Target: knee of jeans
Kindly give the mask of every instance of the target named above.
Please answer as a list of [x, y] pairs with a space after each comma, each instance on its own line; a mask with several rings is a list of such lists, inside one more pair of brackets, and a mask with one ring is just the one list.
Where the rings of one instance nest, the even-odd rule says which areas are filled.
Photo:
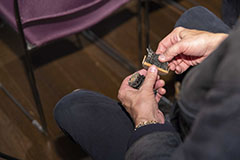
[[65, 96], [61, 99], [59, 100], [54, 109], [54, 117], [58, 124], [63, 120], [61, 119], [65, 119], [64, 117], [66, 116], [65, 112], [69, 109], [68, 100], [69, 102], [69, 95], [70, 97], [72, 93], [69, 94]]
[[208, 9], [202, 6], [197, 6], [193, 7], [184, 12], [183, 15], [187, 15], [185, 16], [192, 15], [197, 15], [201, 14], [199, 15], [206, 13], [211, 13]]
[[198, 15], [201, 15], [207, 13], [207, 14], [211, 14], [211, 12], [206, 8], [202, 6], [196, 6], [194, 7], [193, 7], [185, 11], [178, 20], [175, 25], [175, 28], [180, 26], [184, 26], [185, 28], [184, 24], [182, 24], [184, 21], [189, 22], [189, 20], [192, 21], [190, 20]]
[[82, 90], [78, 90], [68, 94], [59, 100], [55, 107], [53, 112], [55, 120], [56, 120], [58, 124], [59, 124], [64, 121], [65, 121], [71, 117], [68, 116], [72, 116], [69, 114], [75, 111], [73, 111], [75, 108], [77, 102], [79, 108], [81, 103], [80, 101], [82, 96], [83, 97], [87, 91]]
[[197, 14], [205, 12], [209, 12], [210, 11], [206, 8], [202, 6], [197, 6], [193, 7], [186, 11], [191, 12], [192, 12]]

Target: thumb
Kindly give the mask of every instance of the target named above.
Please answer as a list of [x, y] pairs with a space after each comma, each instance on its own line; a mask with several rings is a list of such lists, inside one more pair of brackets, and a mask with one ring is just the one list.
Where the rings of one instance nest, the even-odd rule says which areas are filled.
[[157, 79], [157, 75], [158, 71], [157, 67], [155, 65], [151, 65], [153, 66], [150, 66], [146, 75], [144, 82], [142, 86], [142, 88], [149, 89], [153, 90], [153, 88]]
[[176, 56], [184, 52], [186, 47], [185, 46], [183, 42], [181, 41], [179, 41], [179, 42], [170, 47], [163, 53], [159, 55], [159, 61], [162, 62], [167, 62], [171, 60]]

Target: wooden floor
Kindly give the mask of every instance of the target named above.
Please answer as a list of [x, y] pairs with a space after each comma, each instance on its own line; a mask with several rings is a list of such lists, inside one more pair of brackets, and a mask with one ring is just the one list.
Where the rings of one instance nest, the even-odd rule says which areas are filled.
[[[32, 55], [32, 59], [35, 69], [35, 74], [37, 83], [44, 109], [50, 135], [47, 137], [39, 133], [37, 129], [33, 127], [31, 123], [5, 94], [1, 89], [0, 92], [0, 152], [2, 152], [26, 160], [73, 160], [77, 159], [86, 160], [92, 159], [87, 154], [82, 151], [80, 147], [66, 138], [57, 126], [53, 118], [53, 108], [60, 98], [78, 88], [82, 88], [97, 91], [110, 97], [116, 99], [118, 89], [123, 78], [129, 74], [130, 72], [108, 56], [94, 44], [81, 37], [81, 44], [77, 43], [74, 36], [70, 36], [42, 48]], [[23, 52], [20, 39], [8, 26], [5, 25], [0, 28], [0, 81], [4, 86], [34, 117], [38, 118], [28, 81], [24, 69], [22, 60]], [[138, 59], [137, 22], [135, 11], [136, 11], [136, 1], [131, 1], [117, 12], [97, 25], [93, 27], [97, 34], [120, 52], [135, 65], [139, 63]], [[151, 45], [153, 49], [156, 49], [158, 42], [173, 29], [174, 24], [182, 12], [171, 5], [163, 4], [151, 3], [150, 23], [151, 27]], [[221, 3], [217, 0], [197, 0], [198, 3], [205, 6], [219, 16], [220, 14]], [[170, 90], [167, 95], [169, 97], [173, 94], [171, 91], [173, 87], [174, 77], [172, 73], [170, 76], [164, 77], [167, 84], [166, 88]], [[187, 8], [195, 6], [187, 0], [183, 0], [178, 2]]]

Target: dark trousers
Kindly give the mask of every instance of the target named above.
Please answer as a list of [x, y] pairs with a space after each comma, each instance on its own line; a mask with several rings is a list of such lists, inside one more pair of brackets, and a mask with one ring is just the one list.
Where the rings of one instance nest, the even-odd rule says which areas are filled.
[[[59, 126], [65, 134], [69, 136], [85, 150], [96, 160], [123, 160], [127, 147], [128, 140], [134, 128], [134, 124], [129, 116], [122, 106], [118, 102], [98, 93], [85, 90], [79, 90], [71, 93], [62, 98], [57, 104], [54, 113], [55, 118]], [[230, 28], [208, 10], [202, 7], [194, 7], [183, 14], [177, 22], [175, 27], [182, 26], [187, 28], [204, 30], [212, 32], [218, 32], [229, 33]]]

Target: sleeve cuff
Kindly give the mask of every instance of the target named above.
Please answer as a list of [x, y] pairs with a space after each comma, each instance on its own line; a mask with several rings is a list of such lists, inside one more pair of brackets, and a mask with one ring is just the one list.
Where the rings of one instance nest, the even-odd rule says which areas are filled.
[[135, 131], [134, 131], [129, 140], [128, 144], [128, 148], [135, 142], [142, 137], [148, 134], [155, 132], [161, 132], [166, 131], [171, 132], [175, 132], [175, 130], [171, 124], [167, 122], [163, 124], [152, 124], [144, 126], [139, 128]]

